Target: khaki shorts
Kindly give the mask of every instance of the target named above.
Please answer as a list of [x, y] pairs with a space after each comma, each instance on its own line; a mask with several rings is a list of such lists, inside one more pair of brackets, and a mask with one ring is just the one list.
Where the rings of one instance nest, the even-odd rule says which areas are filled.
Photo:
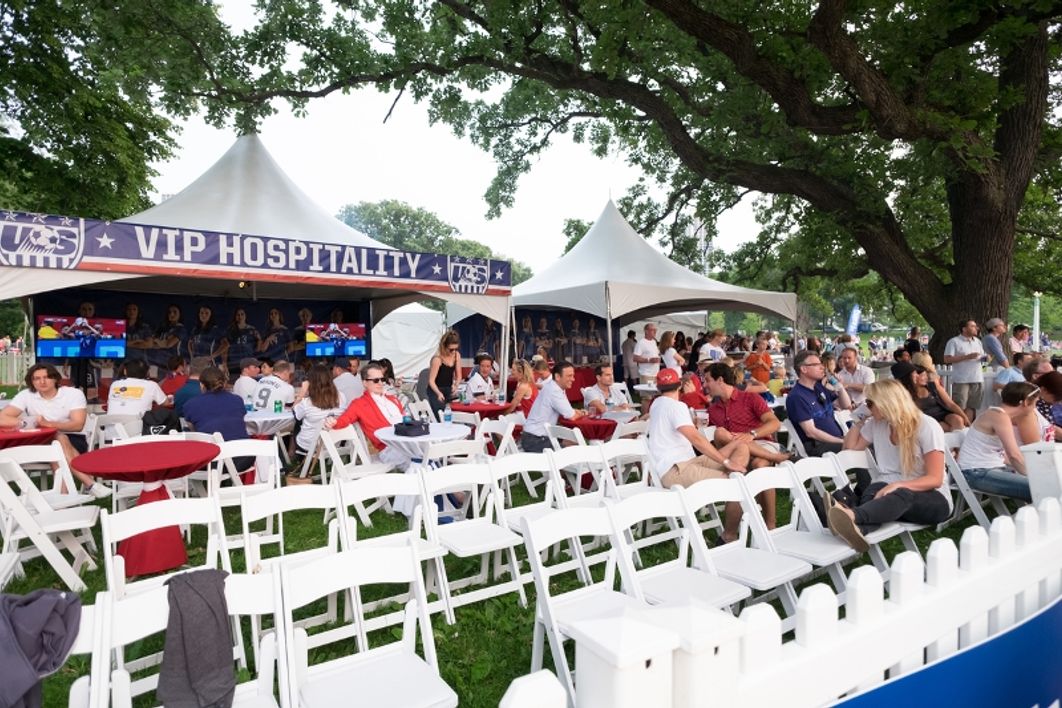
[[722, 463], [714, 460], [705, 455], [702, 455], [673, 465], [661, 479], [661, 483], [666, 489], [674, 485], [680, 485], [687, 488], [699, 481], [706, 479], [726, 479], [729, 475]]
[[983, 383], [952, 383], [952, 400], [962, 409], [978, 410], [981, 404], [983, 393]]

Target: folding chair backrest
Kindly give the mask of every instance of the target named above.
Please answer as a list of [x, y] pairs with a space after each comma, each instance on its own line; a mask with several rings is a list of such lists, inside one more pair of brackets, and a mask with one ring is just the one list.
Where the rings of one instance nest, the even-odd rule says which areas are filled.
[[[275, 437], [267, 440], [251, 439], [224, 441], [218, 446], [222, 449], [216, 459], [220, 462], [233, 487], [245, 486], [235, 468], [234, 459], [244, 457], [254, 457], [255, 486], [261, 489], [275, 488], [280, 485], [281, 465], [278, 444]], [[220, 485], [220, 477], [214, 481]]]
[[415, 420], [419, 420], [425, 414], [429, 421], [435, 423], [440, 422], [431, 407], [427, 400], [411, 401], [408, 406], [408, 410]]
[[834, 416], [835, 420], [843, 431], [847, 432], [853, 422], [852, 412], [849, 410], [834, 410]]
[[623, 555], [621, 567], [631, 576], [635, 575], [634, 566], [630, 565], [634, 555], [634, 550], [628, 540], [632, 529], [646, 521], [665, 520], [670, 524], [674, 533], [660, 535], [659, 541], [646, 543], [642, 547], [674, 542], [678, 543], [678, 558], [688, 566], [691, 553], [696, 567], [711, 572], [715, 571], [699, 525], [692, 528], [688, 525], [682, 501], [678, 493], [671, 491], [651, 494], [637, 494], [607, 506], [614, 528], [612, 540], [617, 552]]
[[19, 495], [19, 501], [29, 509], [36, 513], [52, 511], [52, 508], [22, 466], [9, 458], [0, 457], [0, 483], [11, 484], [17, 487]]
[[113, 446], [119, 446], [132, 444], [162, 442], [185, 441], [187, 433], [172, 431], [168, 434], [159, 434], [141, 435], [134, 438], [117, 438], [111, 442]]
[[645, 439], [648, 429], [648, 421], [633, 420], [625, 423], [618, 423], [612, 436], [611, 440], [618, 440], [631, 437]]
[[945, 445], [948, 450], [960, 448], [964, 442], [967, 430], [965, 429], [959, 429], [944, 434], [945, 440]]
[[496, 458], [517, 453], [519, 450], [514, 440], [515, 423], [510, 420], [498, 420], [488, 419], [481, 422], [476, 430], [476, 435], [485, 442], [489, 442], [494, 445]]
[[551, 470], [550, 462], [545, 453], [516, 452], [512, 454], [491, 459], [489, 464], [495, 480], [499, 482], [506, 478], [524, 471], [528, 472], [547, 473]]
[[[169, 620], [169, 587], [159, 586], [138, 594], [111, 598], [111, 605], [108, 650], [124, 658], [125, 648], [140, 644], [146, 639], [166, 632]], [[277, 630], [262, 641], [262, 645], [282, 642], [282, 634], [278, 620], [281, 606], [280, 578], [272, 574], [230, 574], [225, 579], [225, 598], [229, 617], [252, 616], [272, 616]], [[123, 658], [122, 664], [128, 663], [128, 667], [116, 670], [112, 676], [113, 705], [122, 708], [131, 705], [131, 698], [157, 689], [159, 673], [143, 675], [145, 667], [158, 664], [157, 655], [146, 662]], [[260, 696], [272, 696], [277, 651], [259, 651], [258, 677], [254, 679]], [[234, 663], [240, 655], [239, 645], [234, 642], [232, 649]], [[286, 685], [286, 668], [281, 665], [281, 689]], [[129, 678], [135, 667], [137, 678]]]
[[[612, 537], [613, 527], [608, 510], [602, 506], [558, 510], [535, 519], [524, 517], [522, 533], [528, 556], [536, 582], [536, 590], [549, 596], [557, 597], [549, 591], [549, 581], [551, 577], [570, 571], [570, 563], [556, 563], [551, 566], [546, 565], [542, 555], [553, 545], [566, 541], [575, 546], [581, 543], [580, 537]], [[577, 566], [576, 573], [587, 584], [593, 581], [584, 554], [576, 553], [574, 560]], [[614, 564], [607, 562], [605, 576], [601, 583], [611, 589], [614, 579]]]
[[452, 423], [469, 425], [475, 431], [477, 427], [481, 424], [481, 418], [479, 413], [474, 411], [472, 412], [452, 411]]
[[626, 404], [631, 405], [634, 403], [629, 390], [625, 381], [621, 381], [614, 384], [622, 393], [625, 400]]
[[549, 439], [554, 450], [559, 450], [563, 447], [562, 443], [565, 442], [580, 446], [585, 446], [586, 442], [584, 437], [579, 429], [556, 425], [548, 425], [547, 430]]
[[95, 414], [94, 428], [90, 442], [96, 449], [112, 443], [116, 439], [140, 436], [143, 422], [139, 416], [119, 414]]
[[111, 599], [110, 594], [105, 591], [101, 591], [96, 594], [94, 605], [82, 605], [78, 634], [70, 651], [71, 655], [91, 655], [89, 674], [80, 677], [71, 685], [68, 697], [68, 708], [102, 708], [108, 705], [107, 689], [110, 660], [109, 648]]
[[188, 431], [183, 432], [177, 431], [170, 431], [169, 435], [174, 436], [182, 436], [179, 438], [187, 441], [208, 442], [220, 445], [224, 440], [219, 432], [211, 433]]
[[[338, 491], [335, 485], [322, 485], [313, 484], [287, 486], [251, 494], [244, 494], [241, 498], [241, 514], [246, 567], [257, 573], [261, 561], [259, 535], [251, 532], [250, 527], [252, 523], [279, 516], [278, 538], [281, 555], [285, 555], [284, 530], [284, 514], [293, 511], [311, 509], [321, 511], [336, 509], [339, 503]], [[338, 548], [338, 536], [335, 528], [330, 527], [324, 547]]]
[[796, 427], [792, 420], [788, 418], [781, 422], [781, 428], [787, 432], [788, 438], [788, 448], [797, 452], [802, 457], [809, 457], [802, 440], [797, 432]]
[[485, 460], [486, 454], [484, 440], [480, 439], [462, 440], [430, 444], [425, 455], [425, 461], [441, 462], [444, 464], [452, 458], [462, 458], [466, 460]]
[[364, 508], [367, 503], [383, 498], [391, 500], [399, 496], [408, 496], [417, 498], [410, 525], [398, 532], [387, 535], [395, 539], [413, 536], [420, 538], [423, 532], [421, 500], [424, 492], [419, 477], [413, 474], [391, 473], [370, 476], [338, 483], [339, 502], [340, 536], [341, 547], [345, 549], [355, 548], [358, 538], [358, 515], [349, 512], [351, 506], [358, 505]]
[[876, 470], [876, 463], [869, 450], [843, 450], [837, 453], [826, 453], [821, 457], [832, 461], [837, 471], [837, 478], [838, 484], [846, 484], [850, 483], [849, 472], [854, 469], [867, 469], [872, 475]]
[[138, 534], [171, 526], [186, 525], [200, 525], [207, 528], [207, 545], [203, 568], [215, 568], [219, 566], [226, 571], [232, 571], [220, 506], [215, 498], [194, 498], [167, 499], [137, 506], [110, 515], [105, 509], [100, 514], [104, 560], [108, 588], [118, 599], [128, 594], [141, 592], [143, 588], [156, 586], [175, 573], [130, 582], [126, 580], [124, 559], [116, 553], [118, 543]]
[[54, 466], [53, 492], [59, 493], [65, 487], [66, 493], [73, 494], [76, 490], [75, 482], [61, 444], [56, 440], [47, 445], [29, 445], [13, 447], [0, 450], [0, 460], [9, 460], [16, 463], [27, 473], [33, 468], [38, 466], [50, 470]]
[[795, 527], [802, 523], [811, 531], [821, 532], [823, 528], [822, 523], [812, 504], [808, 484], [812, 486], [817, 494], [821, 496], [831, 493], [833, 488], [848, 484], [847, 476], [840, 474], [835, 461], [829, 454], [820, 458], [805, 458], [793, 463], [783, 463], [782, 467], [788, 466], [792, 478], [791, 495], [793, 510], [790, 525]]

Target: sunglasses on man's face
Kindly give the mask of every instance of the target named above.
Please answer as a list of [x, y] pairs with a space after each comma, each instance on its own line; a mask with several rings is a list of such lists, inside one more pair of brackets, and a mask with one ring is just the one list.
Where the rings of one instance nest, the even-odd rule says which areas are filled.
[[374, 377], [372, 378], [366, 378], [365, 381], [369, 383], [381, 383], [385, 381], [385, 377]]

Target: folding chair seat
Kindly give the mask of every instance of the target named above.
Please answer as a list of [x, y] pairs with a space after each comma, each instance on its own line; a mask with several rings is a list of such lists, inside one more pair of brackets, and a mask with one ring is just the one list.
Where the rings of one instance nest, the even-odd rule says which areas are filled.
[[[55, 510], [50, 507], [32, 481], [18, 465], [10, 461], [0, 461], [0, 520], [3, 538], [0, 553], [15, 553], [23, 560], [42, 555], [70, 589], [79, 593], [87, 587], [78, 575], [82, 567], [87, 566], [93, 571], [97, 566], [84, 546], [95, 551], [91, 533], [100, 512], [99, 506], [89, 505]], [[63, 555], [60, 546], [72, 555], [72, 565]], [[10, 485], [16, 485], [22, 496], [16, 496]], [[26, 541], [33, 547], [23, 547]]]
[[710, 504], [737, 502], [741, 504], [744, 521], [742, 532], [736, 541], [711, 549], [709, 555], [720, 575], [761, 592], [776, 590], [788, 619], [782, 626], [791, 625], [796, 611], [796, 594], [791, 582], [810, 573], [813, 567], [805, 561], [774, 552], [765, 524], [758, 508], [747, 494], [740, 475], [729, 479], [708, 479], [695, 483], [686, 489], [678, 488], [690, 526], [697, 524], [696, 511]]
[[801, 458], [805, 458], [809, 456], [800, 437], [797, 432], [794, 423], [788, 418], [781, 421], [781, 429], [787, 433], [788, 440], [786, 449], [791, 452], [795, 451]]
[[[458, 558], [481, 557], [481, 567], [478, 574], [450, 583], [446, 573], [445, 564], [440, 564], [440, 590], [450, 596], [448, 607], [476, 602], [484, 598], [516, 591], [522, 607], [527, 604], [515, 549], [521, 542], [520, 536], [508, 529], [505, 519], [501, 494], [494, 481], [490, 467], [486, 464], [456, 464], [436, 469], [422, 469], [420, 475], [424, 491], [423, 499], [431, 500], [440, 495], [465, 494], [464, 516], [455, 517], [451, 523], [441, 524], [439, 511], [434, 503], [427, 502], [425, 512], [429, 539], [437, 542]], [[504, 553], [508, 555], [510, 580], [474, 590], [455, 596], [451, 591], [472, 585], [485, 585], [490, 579], [490, 556], [494, 553]], [[454, 618], [448, 615], [448, 619], [452, 624]]]
[[[582, 586], [566, 592], [555, 593], [553, 581], [572, 569], [569, 563], [546, 564], [549, 548], [565, 541], [573, 548], [578, 548], [583, 537], [596, 537], [608, 540], [612, 538], [613, 529], [607, 508], [587, 508], [562, 509], [534, 520], [524, 519], [523, 538], [535, 585], [536, 604], [530, 673], [540, 670], [543, 664], [544, 644], [548, 641], [556, 674], [567, 690], [570, 705], [576, 705], [574, 680], [564, 647], [564, 641], [570, 637], [571, 627], [578, 622], [617, 615], [628, 609], [643, 609], [647, 604], [631, 595], [614, 590], [617, 563], [607, 563], [602, 580], [595, 582], [583, 555], [575, 554], [575, 572]], [[623, 578], [624, 587], [633, 587], [628, 578]]]
[[[424, 520], [423, 488], [417, 475], [401, 473], [372, 476], [340, 483], [339, 529], [341, 549], [411, 547], [417, 559], [427, 565], [426, 579], [427, 590], [436, 592], [439, 599], [437, 607], [450, 615], [449, 596], [441, 591], [438, 579], [445, 574], [442, 559], [448, 552], [437, 540], [429, 539]], [[370, 501], [381, 499], [392, 499], [398, 496], [409, 496], [417, 499], [410, 516], [408, 526], [402, 531], [386, 533], [362, 522], [362, 513], [357, 511]], [[354, 604], [361, 604], [362, 610], [368, 612], [390, 603], [404, 603], [410, 599], [408, 593], [363, 604], [356, 591], [352, 597]], [[389, 625], [401, 617], [399, 613], [382, 618], [375, 617], [366, 621], [371, 629]], [[365, 532], [359, 534], [359, 524], [364, 527]], [[355, 514], [350, 514], [350, 507], [355, 508]]]
[[[699, 526], [688, 527], [682, 502], [677, 493], [665, 491], [658, 494], [640, 494], [607, 506], [613, 526], [612, 545], [615, 556], [625, 569], [624, 580], [630, 582], [631, 588], [627, 592], [654, 605], [667, 603], [682, 604], [695, 599], [717, 608], [727, 608], [751, 596], [751, 590], [746, 586], [719, 576], [711, 559]], [[676, 557], [639, 570], [635, 568], [635, 549], [629, 540], [636, 535], [635, 529], [655, 520], [662, 521], [676, 531], [667, 538], [661, 537], [651, 538], [648, 545], [675, 544]]]
[[[294, 708], [350, 705], [355, 699], [359, 704], [378, 708], [440, 708], [458, 705], [458, 697], [440, 677], [419, 563], [410, 547], [358, 548], [314, 560], [304, 565], [282, 569], [284, 646], [290, 675], [288, 705]], [[370, 649], [363, 615], [358, 607], [353, 622], [358, 631], [357, 652], [320, 662], [311, 660], [306, 630], [295, 626], [294, 612], [329, 594], [372, 586], [397, 583], [410, 586], [411, 599], [405, 605], [400, 640]], [[423, 651], [423, 658], [416, 653], [418, 631]]]
[[47, 473], [54, 473], [51, 489], [41, 489], [41, 495], [52, 509], [66, 508], [94, 502], [95, 498], [91, 495], [78, 493], [76, 484], [62, 447], [58, 440], [46, 445], [25, 445], [0, 450], [0, 461], [9, 460], [19, 465], [27, 475], [32, 476], [35, 472], [42, 474], [42, 483]]
[[[356, 424], [339, 429], [322, 430], [320, 437], [330, 467], [330, 479], [334, 484], [378, 474], [386, 474], [395, 469], [392, 465], [373, 460], [359, 435], [360, 429]], [[366, 506], [356, 508], [362, 525], [372, 526], [371, 513], [380, 507], [390, 513], [391, 509], [385, 497], [372, 502]]]
[[[249, 681], [237, 684], [232, 706], [239, 708], [271, 708], [287, 703], [277, 700], [273, 687], [276, 680], [282, 694], [288, 690], [288, 675], [285, 657], [284, 634], [280, 618], [281, 604], [280, 574], [230, 574], [225, 579], [224, 593], [230, 621], [238, 633], [240, 616], [249, 616], [253, 618], [271, 617], [273, 625], [256, 646], [255, 676]], [[109, 652], [113, 651], [116, 657], [125, 657], [127, 649], [134, 651], [148, 639], [166, 632], [170, 613], [168, 597], [169, 589], [163, 586], [125, 598], [111, 598]], [[121, 659], [110, 675], [111, 703], [115, 708], [131, 708], [134, 698], [157, 689], [159, 673], [146, 674], [145, 669], [158, 663], [157, 656], [152, 656], [150, 663], [137, 659], [129, 660]], [[233, 658], [243, 669], [241, 645], [234, 643], [232, 647]]]

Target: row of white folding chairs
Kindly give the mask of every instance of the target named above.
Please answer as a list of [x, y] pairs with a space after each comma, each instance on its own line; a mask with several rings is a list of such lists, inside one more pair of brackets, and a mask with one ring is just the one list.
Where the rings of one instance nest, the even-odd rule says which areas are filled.
[[[365, 704], [456, 706], [459, 698], [440, 676], [419, 562], [409, 545], [381, 548], [360, 548], [324, 556], [298, 566], [282, 566], [277, 573], [231, 574], [224, 579], [224, 593], [230, 619], [238, 626], [240, 616], [272, 619], [272, 628], [260, 636], [254, 678], [236, 686], [232, 706], [317, 707], [349, 704], [352, 695]], [[71, 689], [70, 702], [73, 706], [129, 708], [134, 696], [156, 689], [160, 675], [139, 673], [134, 679], [130, 667], [116, 660], [127, 647], [166, 631], [170, 616], [168, 588], [160, 586], [144, 594], [119, 599], [107, 592], [98, 593], [96, 605], [86, 609], [82, 618], [83, 635], [75, 645], [75, 651], [94, 654], [90, 676], [79, 679]], [[306, 632], [295, 618], [298, 612], [326, 596], [342, 592], [357, 593], [365, 586], [400, 584], [410, 587], [409, 601], [404, 605], [401, 640], [370, 648], [363, 615], [356, 608], [350, 622], [358, 639], [357, 650], [320, 663], [312, 659]], [[419, 639], [422, 656], [416, 652]]]

